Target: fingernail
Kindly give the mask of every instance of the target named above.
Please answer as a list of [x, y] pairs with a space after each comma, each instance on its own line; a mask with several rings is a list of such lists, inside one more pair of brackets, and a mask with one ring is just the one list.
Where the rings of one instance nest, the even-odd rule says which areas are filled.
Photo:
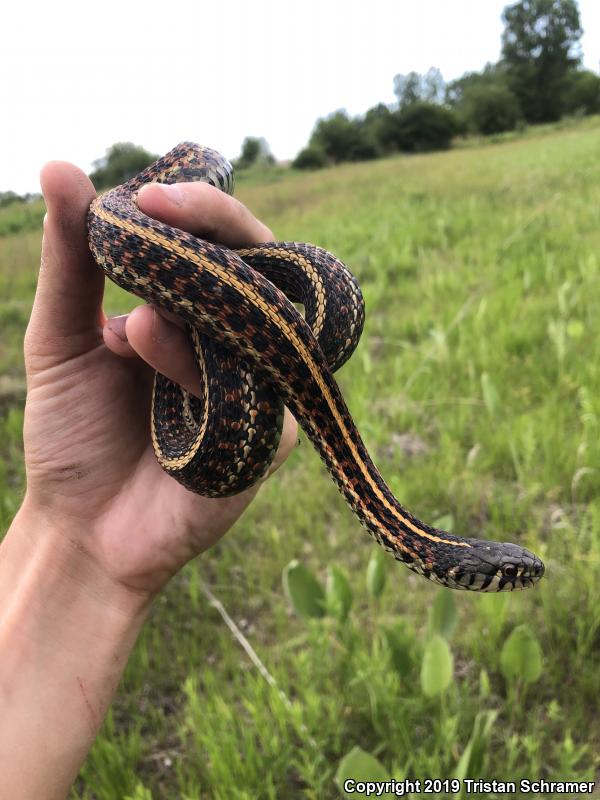
[[126, 333], [126, 322], [128, 315], [124, 314], [110, 319], [107, 323], [108, 329], [114, 333], [121, 341], [126, 342], [128, 341]]
[[163, 184], [158, 183], [149, 185], [156, 185], [166, 198], [173, 204], [177, 206], [181, 206], [185, 199], [185, 193], [181, 186], [177, 184]]
[[151, 337], [154, 342], [160, 344], [164, 344], [169, 341], [173, 335], [173, 328], [171, 324], [160, 315], [158, 311], [154, 307], [153, 312], [153, 316], [151, 328]]

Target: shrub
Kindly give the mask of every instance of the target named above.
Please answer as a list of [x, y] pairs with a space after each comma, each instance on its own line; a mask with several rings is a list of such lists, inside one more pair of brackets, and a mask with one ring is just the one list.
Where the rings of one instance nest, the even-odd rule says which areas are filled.
[[415, 102], [401, 109], [393, 115], [394, 119], [393, 128], [390, 132], [398, 149], [409, 152], [421, 152], [448, 148], [458, 129], [458, 123], [454, 112], [440, 105], [422, 102]]
[[327, 117], [318, 120], [308, 146], [320, 148], [331, 162], [336, 163], [347, 161], [358, 161], [377, 157], [377, 149], [368, 134], [367, 128], [360, 119], [350, 118], [345, 110], [339, 110]]
[[586, 114], [594, 114], [600, 112], [600, 76], [591, 71], [585, 70], [572, 72], [568, 79], [565, 95], [565, 113], [572, 114], [579, 112]]
[[305, 170], [322, 168], [326, 166], [327, 160], [325, 153], [320, 147], [314, 146], [309, 146], [300, 151], [292, 163], [292, 167]]
[[110, 188], [126, 181], [133, 177], [155, 160], [158, 156], [152, 154], [141, 147], [129, 142], [113, 144], [107, 151], [105, 156], [93, 162], [95, 169], [89, 176], [97, 189], [103, 189]]
[[246, 137], [243, 142], [240, 158], [235, 162], [234, 166], [239, 169], [243, 169], [253, 166], [270, 166], [275, 163], [275, 159], [266, 140], [262, 137]]
[[393, 133], [394, 128], [393, 121], [393, 113], [387, 105], [381, 103], [369, 109], [366, 113], [363, 121], [363, 125], [368, 140], [374, 144], [379, 155], [384, 155], [397, 150]]
[[507, 86], [498, 83], [494, 85], [474, 85], [466, 91], [461, 105], [467, 127], [471, 131], [487, 135], [515, 129], [520, 117], [520, 106], [516, 97]]
[[22, 201], [22, 198], [18, 194], [10, 190], [6, 191], [0, 192], [0, 208], [11, 205], [16, 202]]

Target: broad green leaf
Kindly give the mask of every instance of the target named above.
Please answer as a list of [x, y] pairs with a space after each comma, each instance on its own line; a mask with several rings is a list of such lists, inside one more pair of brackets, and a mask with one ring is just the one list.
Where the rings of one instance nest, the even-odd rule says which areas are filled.
[[299, 615], [306, 618], [314, 618], [323, 617], [325, 613], [325, 596], [322, 586], [314, 575], [307, 567], [296, 560], [292, 560], [283, 571], [283, 585], [285, 593], [295, 612]]
[[412, 670], [415, 659], [415, 644], [414, 635], [407, 630], [404, 623], [401, 621], [392, 627], [387, 627], [383, 629], [384, 638], [390, 657], [391, 662], [394, 669], [401, 677], [406, 677]]
[[370, 594], [374, 597], [379, 597], [383, 590], [386, 578], [385, 571], [385, 566], [384, 562], [385, 556], [384, 552], [380, 548], [373, 550], [367, 566], [366, 579], [367, 588]]
[[[344, 789], [344, 784], [346, 780], [351, 779], [355, 781], [386, 781], [390, 780], [389, 774], [383, 765], [373, 756], [369, 753], [356, 746], [348, 753], [343, 757], [339, 763], [335, 778], [336, 784], [342, 795], [349, 798], [356, 797], [355, 793], [349, 792]], [[387, 798], [392, 796], [388, 793], [378, 796]]]
[[458, 616], [455, 603], [454, 596], [450, 591], [439, 590], [436, 594], [434, 602], [429, 611], [429, 625], [431, 633], [440, 635], [445, 638], [450, 638], [458, 622]]
[[495, 417], [500, 407], [500, 399], [496, 388], [487, 372], [484, 372], [481, 376], [481, 384], [484, 403], [490, 416]]
[[425, 649], [420, 675], [422, 691], [429, 697], [433, 697], [442, 693], [448, 688], [452, 679], [453, 671], [453, 656], [446, 640], [439, 635], [434, 635], [429, 641]]
[[326, 601], [327, 609], [331, 615], [335, 617], [342, 622], [346, 620], [353, 601], [353, 593], [345, 573], [339, 566], [333, 565], [329, 569], [326, 592]]
[[521, 680], [526, 683], [532, 683], [538, 680], [542, 671], [542, 654], [540, 646], [534, 635], [526, 625], [521, 625], [515, 628], [503, 646], [500, 658], [502, 672], [508, 681]]

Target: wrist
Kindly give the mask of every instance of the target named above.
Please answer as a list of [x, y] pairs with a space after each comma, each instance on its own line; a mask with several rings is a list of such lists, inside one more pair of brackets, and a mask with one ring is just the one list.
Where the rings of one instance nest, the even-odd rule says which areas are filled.
[[[127, 591], [108, 578], [64, 527], [54, 526], [24, 503], [0, 547], [0, 739], [0, 796], [19, 800], [32, 797], [61, 798], [65, 796], [103, 720], [149, 607], [149, 597]], [[32, 768], [29, 753], [35, 753], [36, 769]], [[85, 531], [78, 530], [79, 539], [85, 538]]]
[[22, 596], [41, 608], [50, 602], [57, 613], [63, 607], [71, 612], [88, 610], [127, 622], [145, 618], [152, 600], [152, 595], [126, 586], [107, 573], [87, 549], [85, 543], [92, 531], [85, 530], [85, 521], [51, 517], [47, 512], [32, 503], [26, 498], [0, 546], [0, 608], [6, 608], [15, 597]]

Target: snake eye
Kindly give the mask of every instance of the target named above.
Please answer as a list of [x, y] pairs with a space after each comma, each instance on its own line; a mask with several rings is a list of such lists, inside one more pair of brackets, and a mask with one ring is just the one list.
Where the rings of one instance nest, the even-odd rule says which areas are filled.
[[517, 577], [518, 572], [517, 567], [513, 564], [506, 564], [502, 569], [502, 573], [504, 577], [509, 578], [513, 578]]

